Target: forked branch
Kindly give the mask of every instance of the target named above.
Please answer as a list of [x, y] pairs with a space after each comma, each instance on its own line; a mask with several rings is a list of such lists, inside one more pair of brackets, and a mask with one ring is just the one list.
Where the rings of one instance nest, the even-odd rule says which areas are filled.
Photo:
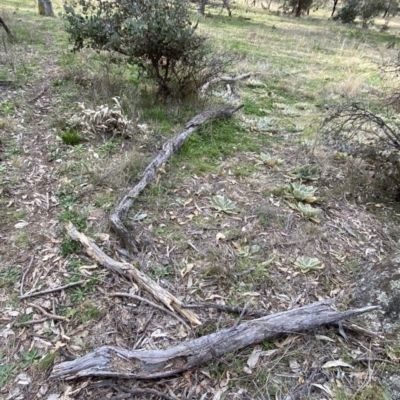
[[284, 334], [305, 331], [353, 317], [379, 308], [374, 306], [340, 312], [331, 307], [335, 300], [329, 299], [295, 309], [274, 314], [250, 321], [171, 347], [159, 350], [144, 350], [132, 351], [112, 346], [104, 346], [78, 359], [61, 363], [55, 366], [50, 377], [70, 380], [88, 376], [107, 377], [125, 379], [151, 379], [168, 377], [196, 367], [213, 359], [218, 358], [227, 353], [234, 352], [240, 349]]

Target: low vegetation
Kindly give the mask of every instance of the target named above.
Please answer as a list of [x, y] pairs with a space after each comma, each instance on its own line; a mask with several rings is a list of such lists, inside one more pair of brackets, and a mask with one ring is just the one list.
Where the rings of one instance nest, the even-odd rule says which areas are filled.
[[[111, 3], [84, 2], [64, 8], [61, 1], [53, 0], [54, 18], [38, 16], [33, 2], [3, 0], [0, 13], [14, 37], [0, 30], [0, 368], [0, 397], [29, 398], [121, 398], [133, 389], [155, 390], [182, 398], [283, 398], [303, 388], [311, 389], [297, 398], [372, 399], [390, 398], [395, 389], [389, 377], [398, 375], [399, 346], [389, 337], [368, 335], [376, 328], [355, 320], [366, 332], [326, 327], [314, 332], [286, 336], [221, 358], [169, 381], [123, 382], [121, 386], [52, 381], [47, 378], [54, 363], [80, 356], [106, 343], [130, 349], [163, 348], [234, 325], [241, 317], [213, 309], [195, 310], [203, 325], [191, 330], [167, 314], [136, 299], [111, 296], [116, 291], [147, 297], [135, 284], [100, 267], [65, 232], [67, 220], [91, 238], [112, 258], [128, 261], [185, 303], [212, 302], [273, 313], [336, 296], [338, 308], [350, 308], [353, 288], [362, 269], [395, 250], [399, 240], [398, 164], [397, 85], [381, 67], [383, 58], [393, 60], [398, 54], [400, 21], [396, 16], [389, 22], [375, 15], [375, 25], [365, 24], [359, 13], [349, 26], [329, 19], [332, 9], [323, 7], [295, 19], [273, 1], [253, 6], [245, 2], [229, 3], [231, 18], [210, 2], [198, 24], [195, 4], [171, 0], [140, 0], [135, 10], [124, 0]], [[183, 130], [186, 123], [205, 109], [245, 104], [232, 118], [204, 124], [172, 159], [158, 170], [156, 178], [135, 202], [124, 223], [140, 243], [141, 256], [129, 254], [110, 227], [109, 216], [126, 190], [136, 184], [165, 141]], [[205, 82], [223, 73], [232, 77], [251, 72], [249, 80], [213, 84], [206, 92], [198, 90]], [[65, 289], [32, 297], [28, 294], [61, 287]]]

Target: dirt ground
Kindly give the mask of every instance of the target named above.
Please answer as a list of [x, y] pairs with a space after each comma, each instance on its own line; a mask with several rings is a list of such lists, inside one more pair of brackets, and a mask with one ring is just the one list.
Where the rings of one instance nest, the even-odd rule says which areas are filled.
[[[344, 91], [376, 93], [370, 76], [360, 81], [348, 81], [334, 86], [327, 64], [316, 62], [314, 67], [326, 71], [314, 92], [307, 86], [295, 86], [304, 70], [288, 64], [285, 71], [277, 57], [266, 71], [257, 55], [243, 52], [245, 59], [236, 68], [253, 73], [254, 79], [236, 84], [230, 104], [244, 103], [245, 107], [230, 119], [206, 124], [158, 173], [155, 181], [148, 186], [134, 204], [125, 223], [141, 244], [139, 254], [129, 255], [110, 225], [109, 216], [128, 189], [136, 185], [146, 167], [169, 137], [182, 131], [184, 124], [204, 108], [218, 105], [227, 88], [215, 89], [212, 98], [189, 104], [161, 104], [147, 101], [144, 85], [128, 91], [130, 75], [121, 75], [95, 54], [71, 55], [60, 21], [37, 18], [32, 10], [9, 0], [0, 11], [20, 40], [3, 39], [0, 55], [0, 397], [6, 399], [250, 399], [396, 399], [387, 380], [399, 372], [400, 347], [378, 327], [367, 326], [362, 317], [352, 320], [361, 330], [332, 326], [301, 333], [289, 333], [221, 357], [175, 377], [151, 381], [118, 380], [94, 378], [66, 381], [49, 378], [53, 365], [82, 356], [105, 344], [130, 349], [161, 349], [235, 325], [240, 315], [211, 308], [194, 309], [202, 325], [190, 326], [141, 300], [111, 294], [117, 291], [155, 301], [141, 286], [102, 267], [66, 234], [65, 223], [69, 221], [94, 240], [105, 253], [117, 261], [128, 261], [186, 304], [208, 302], [260, 310], [270, 315], [328, 298], [337, 298], [336, 307], [342, 310], [352, 308], [352, 292], [364, 267], [385, 258], [399, 247], [399, 204], [375, 196], [363, 197], [371, 171], [361, 162], [317, 143], [311, 132], [316, 133], [325, 109], [319, 103], [332, 102]], [[88, 110], [106, 104], [113, 108], [112, 98], [122, 92], [123, 112], [131, 123], [131, 134], [126, 138], [94, 137], [89, 134], [78, 144], [68, 143], [66, 121], [82, 112], [76, 102], [84, 102]], [[309, 217], [302, 213], [289, 185], [299, 182], [299, 166], [314, 165], [316, 173], [305, 183], [316, 191], [310, 204], [321, 213]], [[285, 17], [264, 15], [261, 8], [252, 14], [237, 10], [266, 26], [260, 28], [250, 22], [249, 30], [262, 36], [272, 25], [287, 30]], [[354, 51], [354, 57], [361, 57], [370, 37], [353, 37], [331, 52]], [[314, 29], [315, 47], [322, 24], [311, 19], [301, 27], [308, 34]], [[293, 58], [296, 50], [306, 59], [306, 50], [291, 35]], [[255, 349], [261, 353], [257, 363], [251, 362]], [[367, 57], [378, 57], [376, 48]], [[35, 294], [53, 288], [53, 293]], [[312, 84], [304, 77], [304, 85]]]

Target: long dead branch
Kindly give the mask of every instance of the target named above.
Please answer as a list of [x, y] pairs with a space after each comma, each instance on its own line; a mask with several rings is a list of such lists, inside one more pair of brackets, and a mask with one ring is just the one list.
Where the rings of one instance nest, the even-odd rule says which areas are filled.
[[179, 134], [173, 137], [164, 143], [161, 150], [145, 170], [142, 178], [138, 184], [130, 190], [128, 194], [119, 203], [110, 217], [111, 223], [115, 231], [121, 238], [124, 242], [126, 247], [134, 253], [138, 252], [138, 244], [130, 232], [126, 227], [123, 222], [127, 215], [134, 201], [145, 188], [151, 182], [156, 178], [157, 170], [170, 159], [171, 156], [179, 151], [189, 136], [201, 126], [204, 122], [220, 118], [229, 118], [237, 111], [243, 107], [243, 105], [236, 108], [229, 107], [215, 110], [208, 110], [196, 116], [185, 125], [185, 130]]
[[107, 255], [97, 246], [93, 240], [77, 230], [71, 222], [66, 223], [66, 229], [70, 237], [79, 242], [84, 246], [86, 253], [110, 271], [123, 275], [127, 275], [134, 279], [141, 287], [152, 295], [156, 299], [163, 303], [168, 308], [173, 311], [174, 310], [189, 320], [194, 325], [200, 325], [201, 323], [197, 316], [189, 310], [183, 309], [181, 301], [152, 280], [145, 274], [130, 264], [116, 261]]
[[161, 350], [144, 350], [132, 351], [112, 346], [104, 346], [78, 359], [61, 363], [54, 367], [51, 376], [53, 378], [60, 378], [69, 380], [87, 376], [109, 377], [124, 379], [148, 379], [163, 378], [175, 375], [230, 352], [234, 352], [240, 349], [275, 337], [283, 334], [310, 330], [321, 326], [353, 317], [369, 312], [378, 308], [373, 306], [341, 312], [334, 310], [331, 306], [335, 300], [329, 299], [295, 309], [270, 315], [257, 319], [245, 322], [236, 327], [224, 329], [209, 335], [185, 342], [176, 346]]

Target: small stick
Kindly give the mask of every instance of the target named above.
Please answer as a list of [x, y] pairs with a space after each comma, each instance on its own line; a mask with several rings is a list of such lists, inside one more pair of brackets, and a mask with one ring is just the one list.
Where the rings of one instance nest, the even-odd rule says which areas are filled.
[[127, 387], [114, 384], [112, 380], [104, 380], [104, 381], [93, 383], [88, 387], [89, 389], [94, 388], [110, 388], [118, 392], [119, 394], [110, 398], [110, 400], [115, 400], [126, 399], [130, 398], [135, 395], [143, 395], [140, 397], [147, 395], [153, 395], [166, 400], [175, 400], [166, 394], [161, 392], [154, 389], [146, 388], [142, 389], [138, 388], [127, 388]]
[[47, 318], [48, 317], [37, 320], [33, 320], [25, 322], [19, 323], [17, 323], [13, 326], [20, 327], [30, 325], [31, 325], [47, 321], [49, 319]]
[[21, 296], [19, 296], [19, 299], [24, 299], [32, 297], [39, 296], [45, 294], [53, 293], [64, 289], [82, 284], [86, 282], [85, 280], [80, 280], [82, 281], [73, 282], [69, 284], [52, 289], [49, 289], [42, 291], [32, 293]]
[[235, 330], [243, 318], [244, 316], [247, 312], [248, 307], [250, 302], [248, 302], [244, 305], [246, 306], [243, 308], [241, 313], [239, 317], [235, 323], [232, 329]]
[[371, 358], [365, 357], [367, 358], [358, 358], [350, 362], [351, 365], [353, 365], [360, 362], [366, 362], [370, 363], [377, 362], [389, 363], [394, 365], [398, 363], [389, 360], [377, 358]]
[[[210, 303], [204, 302], [206, 303], [199, 303], [183, 305], [182, 308], [194, 309], [213, 308], [221, 311], [228, 312], [239, 313], [239, 314], [243, 312], [243, 308], [239, 307], [235, 307], [223, 305], [216, 303]], [[268, 315], [268, 311], [256, 310], [249, 310], [246, 312], [248, 315], [259, 316], [264, 316]]]
[[151, 301], [136, 295], [132, 295], [127, 293], [121, 292], [113, 292], [108, 294], [109, 296], [118, 297], [127, 297], [138, 300], [147, 304], [175, 318], [183, 324], [190, 330], [190, 328], [186, 322], [177, 315], [170, 311], [156, 304]]
[[40, 306], [33, 303], [28, 303], [28, 305], [37, 309], [49, 318], [53, 319], [54, 320], [58, 320], [65, 321], [69, 322], [68, 318], [49, 313]]
[[34, 257], [36, 256], [32, 255], [30, 262], [28, 267], [24, 273], [21, 279], [20, 296], [22, 296], [24, 295], [23, 290], [25, 278], [28, 273], [29, 272], [31, 267], [33, 263]]

